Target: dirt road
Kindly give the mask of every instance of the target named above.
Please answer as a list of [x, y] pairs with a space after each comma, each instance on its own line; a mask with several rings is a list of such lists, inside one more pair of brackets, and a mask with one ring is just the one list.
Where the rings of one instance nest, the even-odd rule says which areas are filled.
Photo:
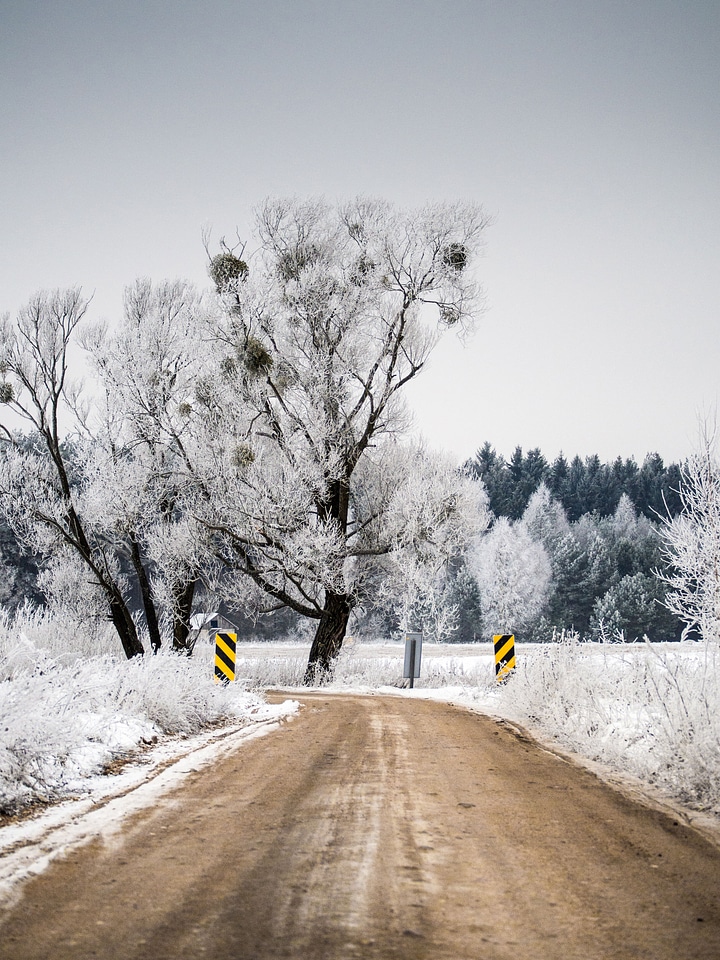
[[421, 960], [666, 960], [720, 959], [720, 851], [673, 817], [641, 807], [605, 786], [590, 773], [551, 754], [507, 726], [445, 705], [401, 698], [310, 695], [299, 716], [266, 739], [250, 742], [209, 771], [194, 775], [163, 804], [129, 820], [111, 847], [95, 843], [72, 852], [26, 886], [22, 899], [0, 927], [0, 959], [180, 960], [184, 958], [343, 960], [350, 958]]

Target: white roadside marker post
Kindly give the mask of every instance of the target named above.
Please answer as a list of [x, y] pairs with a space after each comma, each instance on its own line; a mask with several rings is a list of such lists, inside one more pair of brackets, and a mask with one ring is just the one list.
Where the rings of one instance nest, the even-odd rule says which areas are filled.
[[422, 650], [422, 633], [407, 633], [406, 639], [403, 677], [410, 679], [410, 688], [414, 688], [414, 679], [420, 676], [420, 670]]

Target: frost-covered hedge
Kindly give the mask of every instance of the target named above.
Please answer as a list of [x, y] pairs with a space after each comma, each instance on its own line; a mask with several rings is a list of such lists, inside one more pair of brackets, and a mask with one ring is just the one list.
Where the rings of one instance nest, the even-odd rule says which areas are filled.
[[106, 653], [88, 657], [92, 640], [67, 621], [38, 612], [24, 611], [15, 619], [0, 614], [0, 812], [9, 813], [33, 801], [51, 799], [81, 790], [84, 778], [101, 771], [110, 760], [164, 734], [191, 734], [221, 719], [249, 720], [262, 703], [260, 698], [239, 688], [215, 685], [208, 660], [196, 660], [167, 653], [129, 661]]
[[497, 693], [500, 709], [545, 732], [563, 746], [662, 788], [665, 792], [694, 807], [720, 813], [720, 650], [717, 646], [688, 642], [680, 644], [581, 644], [573, 635], [557, 643], [539, 646], [530, 656], [520, 657], [514, 677]]

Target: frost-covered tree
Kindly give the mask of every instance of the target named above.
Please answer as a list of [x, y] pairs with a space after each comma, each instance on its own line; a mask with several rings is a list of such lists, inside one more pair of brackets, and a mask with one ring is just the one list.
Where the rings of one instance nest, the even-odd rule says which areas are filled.
[[632, 641], [646, 637], [652, 640], [673, 640], [676, 634], [676, 622], [663, 605], [665, 595], [662, 585], [656, 577], [640, 572], [623, 577], [595, 602], [590, 622], [590, 635], [592, 639], [604, 641], [622, 639]]
[[659, 575], [669, 589], [666, 599], [667, 608], [685, 623], [684, 636], [694, 636], [708, 643], [720, 643], [720, 466], [716, 457], [714, 437], [705, 433], [698, 451], [690, 457], [683, 469], [679, 491], [683, 512], [664, 523], [662, 528], [668, 571]]
[[547, 485], [543, 481], [531, 496], [522, 517], [522, 522], [532, 539], [538, 541], [543, 544], [551, 555], [562, 539], [570, 533], [570, 525], [563, 507], [558, 501], [553, 498]]
[[222, 449], [216, 445], [205, 522], [215, 537], [215, 554], [225, 567], [249, 578], [264, 596], [318, 622], [309, 658], [308, 677], [329, 669], [343, 641], [351, 611], [364, 600], [374, 569], [401, 546], [421, 551], [441, 520], [450, 524], [466, 501], [458, 473], [456, 489], [435, 493], [429, 479], [424, 498], [407, 500], [401, 524], [395, 524], [397, 495], [420, 465], [414, 455], [403, 453], [396, 440], [408, 422], [401, 399], [403, 387], [420, 373], [439, 337], [449, 329], [465, 330], [479, 302], [470, 267], [488, 219], [476, 206], [439, 204], [408, 212], [371, 199], [331, 207], [323, 201], [268, 201], [257, 211], [257, 249], [242, 260], [226, 248], [210, 264], [222, 305], [212, 330], [220, 355], [215, 377], [203, 382], [197, 395], [214, 435], [224, 437]]
[[552, 574], [550, 559], [542, 543], [533, 539], [523, 523], [512, 523], [506, 518], [498, 518], [489, 533], [481, 538], [469, 561], [478, 581], [484, 626], [487, 636], [503, 633], [519, 633], [531, 625], [544, 609], [551, 588]]
[[31, 443], [19, 444], [6, 425], [0, 467], [0, 506], [16, 534], [37, 552], [56, 558], [69, 552], [80, 562], [85, 574], [99, 593], [128, 658], [144, 651], [130, 607], [117, 556], [103, 530], [98, 530], [90, 518], [94, 508], [92, 494], [83, 483], [82, 468], [87, 453], [68, 442], [68, 433], [83, 417], [79, 388], [70, 378], [70, 355], [76, 331], [88, 307], [78, 289], [37, 294], [20, 310], [14, 323], [7, 314], [0, 323], [0, 401], [31, 428]]
[[395, 466], [396, 484], [384, 507], [384, 530], [378, 529], [375, 535], [377, 543], [392, 543], [392, 548], [366, 568], [375, 581], [372, 590], [364, 591], [366, 606], [380, 605], [392, 609], [397, 628], [402, 632], [420, 630], [427, 636], [439, 641], [448, 640], [456, 630], [459, 612], [458, 605], [452, 595], [452, 566], [460, 561], [467, 547], [488, 525], [487, 495], [481, 483], [459, 474], [456, 464], [446, 456], [419, 448], [407, 447], [396, 450]]
[[129, 547], [129, 558], [137, 576], [151, 639], [159, 646], [161, 629], [158, 606], [168, 612], [174, 649], [186, 648], [194, 593], [205, 554], [204, 529], [193, 519], [193, 505], [197, 498], [208, 495], [203, 483], [203, 449], [198, 444], [194, 403], [196, 389], [208, 367], [208, 347], [202, 335], [203, 299], [189, 283], [178, 281], [153, 284], [145, 278], [126, 288], [122, 321], [111, 329], [99, 324], [86, 333], [84, 343], [92, 357], [104, 392], [93, 432], [96, 441], [92, 472], [97, 484], [105, 484], [110, 495], [104, 499], [97, 522], [104, 520]]

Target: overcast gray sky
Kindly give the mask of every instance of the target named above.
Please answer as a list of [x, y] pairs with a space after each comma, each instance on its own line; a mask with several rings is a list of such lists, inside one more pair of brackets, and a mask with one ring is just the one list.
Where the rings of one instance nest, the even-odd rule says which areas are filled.
[[695, 442], [698, 416], [717, 405], [720, 362], [720, 0], [202, 0], [0, 0], [0, 310], [15, 311], [36, 289], [79, 284], [94, 295], [94, 315], [118, 315], [123, 287], [137, 276], [184, 277], [207, 284], [201, 229], [210, 224], [216, 237], [247, 232], [252, 208], [266, 195], [382, 196], [404, 206], [436, 199], [475, 198], [496, 216], [480, 268], [489, 307], [469, 345], [446, 342], [410, 393], [418, 427], [432, 444], [468, 457], [487, 439], [508, 457], [516, 445], [540, 447], [547, 456], [598, 453], [605, 459], [657, 451], [668, 461], [687, 456]]

